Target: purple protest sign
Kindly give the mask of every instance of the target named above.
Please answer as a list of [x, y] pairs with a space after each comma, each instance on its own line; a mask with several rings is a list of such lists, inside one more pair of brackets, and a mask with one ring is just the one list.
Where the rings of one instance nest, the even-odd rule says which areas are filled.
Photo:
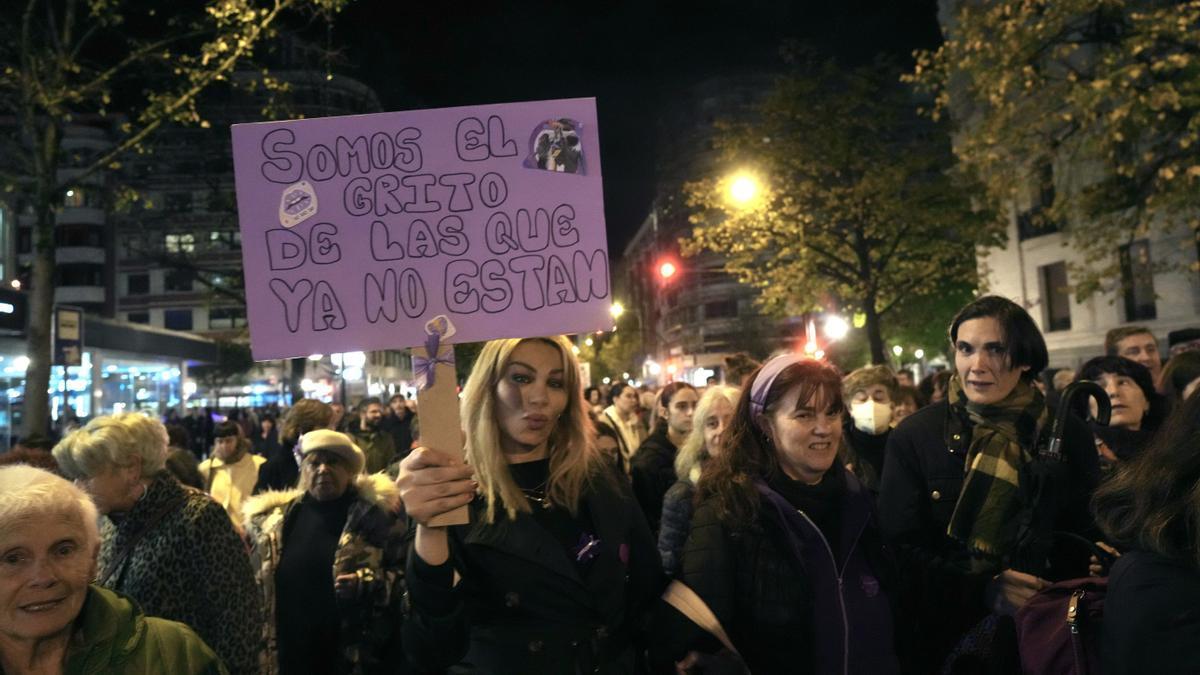
[[233, 125], [233, 150], [252, 351], [258, 361], [311, 354], [407, 347], [426, 343], [426, 323], [443, 315], [454, 329], [453, 342], [592, 331], [609, 327], [610, 287], [603, 206], [598, 134], [594, 99], [570, 99], [264, 123]]

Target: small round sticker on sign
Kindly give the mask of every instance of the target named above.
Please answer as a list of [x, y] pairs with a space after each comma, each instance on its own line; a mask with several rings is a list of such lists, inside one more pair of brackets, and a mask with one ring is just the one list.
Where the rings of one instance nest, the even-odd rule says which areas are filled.
[[318, 206], [316, 193], [312, 185], [307, 181], [301, 181], [286, 188], [282, 193], [279, 211], [279, 221], [285, 228], [290, 228], [306, 220], [317, 213]]

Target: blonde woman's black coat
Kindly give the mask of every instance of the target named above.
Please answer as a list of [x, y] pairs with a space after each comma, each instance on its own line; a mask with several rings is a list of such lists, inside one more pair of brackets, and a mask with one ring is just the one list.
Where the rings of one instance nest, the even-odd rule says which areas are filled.
[[419, 669], [438, 670], [454, 666], [453, 672], [516, 674], [639, 673], [646, 616], [665, 585], [656, 547], [642, 514], [628, 487], [615, 476], [604, 475], [583, 496], [602, 547], [585, 576], [581, 574], [560, 543], [528, 514], [520, 514], [514, 521], [501, 518], [494, 524], [484, 523], [485, 504], [478, 498], [471, 506], [471, 524], [450, 528], [451, 562], [462, 578], [452, 590], [444, 583], [447, 570], [422, 565], [415, 554], [409, 556], [410, 613], [404, 627], [403, 642], [409, 661]]

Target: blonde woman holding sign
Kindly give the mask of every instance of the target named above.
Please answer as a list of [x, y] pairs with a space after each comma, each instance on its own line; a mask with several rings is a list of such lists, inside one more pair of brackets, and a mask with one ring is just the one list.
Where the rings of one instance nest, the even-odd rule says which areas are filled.
[[[627, 673], [637, 671], [641, 622], [664, 586], [654, 541], [630, 490], [594, 448], [576, 360], [565, 337], [497, 340], [486, 344], [463, 391], [462, 414], [466, 437], [465, 463], [433, 448], [420, 447], [402, 462], [398, 481], [407, 512], [418, 524], [407, 577], [412, 608], [402, 639], [409, 659], [418, 667], [438, 670], [459, 663], [487, 673]], [[469, 503], [471, 523], [444, 528], [428, 525], [437, 516]]]

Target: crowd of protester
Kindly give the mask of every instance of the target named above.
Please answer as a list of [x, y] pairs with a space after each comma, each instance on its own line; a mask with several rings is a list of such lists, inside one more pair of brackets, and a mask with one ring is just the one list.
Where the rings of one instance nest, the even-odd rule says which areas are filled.
[[[962, 307], [948, 329], [953, 367], [915, 379], [911, 371], [871, 365], [844, 374], [829, 363], [785, 352], [760, 364], [740, 356], [704, 388], [677, 381], [657, 389], [621, 382], [584, 389], [572, 344], [561, 336], [487, 342], [461, 392], [464, 455], [421, 445], [415, 400], [364, 398], [349, 409], [306, 398], [287, 409], [197, 411], [159, 421], [136, 412], [97, 417], [57, 439], [34, 435], [0, 458], [0, 673], [792, 673], [1099, 673], [1063, 663], [1080, 658], [1107, 673], [1200, 673], [1200, 540], [1200, 329], [1173, 332], [1165, 364], [1155, 336], [1141, 326], [1112, 330], [1101, 353], [1075, 369], [1052, 369], [1044, 338], [1024, 308], [991, 295]], [[466, 525], [441, 524], [464, 508]]]

